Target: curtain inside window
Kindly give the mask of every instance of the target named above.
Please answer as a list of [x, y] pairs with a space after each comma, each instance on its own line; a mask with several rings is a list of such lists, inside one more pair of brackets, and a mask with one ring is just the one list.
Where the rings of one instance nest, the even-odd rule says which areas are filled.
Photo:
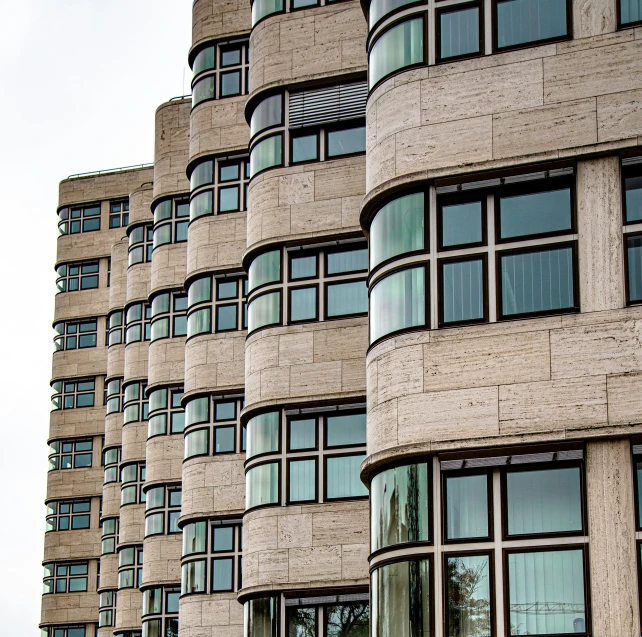
[[316, 461], [312, 459], [307, 460], [299, 460], [289, 462], [289, 500], [293, 502], [300, 501], [308, 501], [316, 499]]
[[447, 533], [448, 539], [487, 537], [489, 535], [488, 510], [487, 474], [446, 477], [446, 491], [447, 495], [446, 510]]
[[568, 32], [566, 11], [567, 9], [566, 0], [505, 0], [497, 3], [497, 42], [499, 48], [503, 48], [552, 38], [565, 36]]
[[360, 465], [365, 457], [365, 455], [335, 457], [326, 459], [326, 469], [327, 499], [367, 496], [369, 492], [360, 479]]
[[624, 24], [634, 23], [642, 20], [642, 0], [619, 0], [620, 2], [621, 23]]
[[480, 52], [479, 7], [475, 6], [461, 10], [444, 12], [439, 15], [440, 25], [440, 56], [443, 59]]
[[442, 301], [443, 307], [443, 323], [473, 320], [483, 318], [484, 314], [484, 294], [483, 263], [481, 259], [444, 263], [442, 273], [443, 279], [442, 283], [443, 295]]

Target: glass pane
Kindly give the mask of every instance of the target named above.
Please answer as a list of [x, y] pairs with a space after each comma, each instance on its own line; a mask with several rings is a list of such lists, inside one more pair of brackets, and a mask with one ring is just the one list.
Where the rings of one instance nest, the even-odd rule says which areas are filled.
[[[267, 128], [281, 124], [283, 120], [282, 107], [283, 99], [282, 95], [278, 94], [262, 100], [255, 108], [251, 116], [251, 129], [250, 133], [251, 137], [257, 133]], [[254, 5], [252, 9], [254, 14]]]
[[368, 267], [368, 252], [366, 248], [357, 248], [359, 249], [345, 250], [327, 253], [327, 270], [326, 274], [331, 275], [345, 273], [367, 271]]
[[392, 545], [409, 542], [429, 541], [429, 520], [428, 501], [429, 485], [428, 468], [426, 462], [397, 467], [376, 474], [372, 480], [370, 489], [371, 523], [371, 550], [374, 551]]
[[529, 553], [509, 553], [508, 558], [508, 591], [510, 630], [511, 635], [535, 634], [539, 635], [587, 632], [586, 619], [583, 552], [579, 549], [556, 551], [544, 551]]
[[213, 552], [226, 551], [232, 551], [234, 547], [233, 539], [234, 527], [213, 527]]
[[206, 48], [199, 52], [194, 61], [193, 72], [196, 75], [206, 70], [215, 68], [215, 46]]
[[368, 299], [367, 286], [365, 281], [354, 281], [356, 282], [331, 284], [327, 284], [327, 306], [326, 313], [329, 318], [350, 315], [367, 313], [368, 309]]
[[202, 429], [190, 432], [185, 435], [185, 459], [198, 455], [203, 455], [208, 454], [208, 437], [209, 431], [206, 429]]
[[[315, 134], [292, 137], [292, 163], [310, 161], [314, 161], [318, 159], [318, 136], [315, 132]], [[313, 0], [311, 4], [316, 5], [316, 0]]]
[[326, 447], [333, 447], [353, 445], [366, 443], [366, 413], [335, 416], [328, 416], [326, 419]]
[[326, 469], [327, 499], [359, 497], [368, 495], [368, 490], [361, 481], [359, 477], [360, 471], [360, 464], [366, 456], [362, 455], [337, 457], [331, 458], [326, 458]]
[[253, 259], [249, 267], [248, 292], [266, 283], [275, 282], [279, 281], [281, 277], [281, 254], [279, 250], [274, 250], [260, 255]]
[[304, 419], [302, 420], [289, 420], [289, 450], [312, 449], [316, 447], [316, 419]]
[[497, 49], [505, 48], [542, 40], [566, 36], [567, 32], [566, 0], [500, 0], [496, 6], [496, 27]]
[[642, 236], [627, 237], [628, 298], [629, 302], [634, 302], [642, 300]]
[[230, 187], [223, 187], [219, 188], [219, 212], [239, 211], [239, 186], [232, 186]]
[[217, 306], [216, 311], [216, 330], [218, 331], [237, 330], [237, 305], [226, 305], [224, 306]]
[[190, 220], [193, 220], [201, 216], [213, 214], [213, 204], [212, 191], [208, 190], [197, 195], [190, 200]]
[[529, 471], [511, 471], [506, 473], [507, 533], [511, 535], [582, 531], [581, 479], [579, 466], [566, 468]]
[[213, 160], [209, 160], [199, 163], [193, 170], [190, 177], [190, 185], [191, 191], [202, 185], [212, 183], [213, 179]]
[[288, 465], [289, 469], [289, 502], [306, 501], [311, 501], [316, 499], [316, 461], [312, 459], [308, 460], [302, 460], [290, 461]]
[[426, 306], [424, 281], [425, 269], [421, 267], [401, 271], [386, 277], [375, 284], [371, 291], [370, 308], [370, 341], [372, 342], [389, 333], [406, 328], [425, 325], [425, 310]]
[[246, 509], [262, 505], [278, 503], [279, 467], [277, 462], [273, 462], [251, 468], [246, 475]]
[[[278, 598], [272, 597], [254, 599], [246, 602], [244, 607], [245, 623], [245, 637], [278, 637], [279, 633], [279, 619]], [[256, 6], [256, 0], [253, 6]]]
[[287, 637], [317, 637], [317, 632], [316, 628], [317, 620], [316, 607], [310, 608], [288, 608], [288, 628]]
[[250, 153], [250, 169], [251, 177], [265, 169], [282, 164], [282, 135], [278, 134], [262, 140], [253, 147]]
[[190, 425], [203, 422], [207, 422], [209, 419], [209, 397], [207, 396], [190, 400], [186, 405], [185, 414], [186, 412], [186, 424]]
[[240, 166], [238, 162], [233, 164], [225, 165], [220, 165], [220, 174], [219, 181], [223, 182], [228, 181], [238, 180], [240, 177]]
[[250, 332], [265, 326], [277, 324], [281, 322], [281, 296], [280, 292], [273, 292], [256, 297], [248, 306], [248, 328]]
[[317, 259], [316, 255], [309, 255], [311, 256], [295, 257], [291, 257], [290, 262], [290, 278], [293, 280], [309, 278], [314, 278], [317, 274]]
[[414, 0], [372, 0], [372, 1], [369, 7], [369, 11], [368, 20], [370, 29], [384, 16], [407, 4], [414, 2]]
[[483, 207], [481, 201], [471, 201], [473, 202], [457, 203], [441, 206], [441, 246], [446, 247], [481, 243], [483, 239], [482, 221]]
[[217, 427], [215, 430], [215, 453], [229, 453], [235, 451], [235, 427]]
[[[642, 221], [642, 176], [625, 177], [624, 183], [625, 193], [625, 215], [627, 223]], [[642, 20], [642, 0], [630, 0], [630, 3], [625, 0], [621, 0], [622, 4], [622, 14], [624, 17], [624, 5], [636, 3], [638, 6], [638, 20]]]
[[187, 555], [195, 553], [205, 552], [206, 548], [207, 522], [203, 521], [187, 524], [183, 530], [183, 555]]
[[638, 504], [637, 508], [638, 514], [638, 518], [637, 527], [642, 529], [642, 501], [641, 503], [642, 495], [642, 462], [637, 460], [636, 465], [637, 495]]
[[479, 6], [475, 6], [460, 10], [443, 12], [439, 14], [440, 44], [439, 54], [441, 59], [445, 59], [472, 54], [480, 52]]
[[188, 317], [187, 336], [189, 337], [201, 333], [210, 332], [211, 328], [211, 312], [210, 308], [204, 308], [191, 313]]
[[481, 556], [460, 556], [446, 558], [446, 575], [447, 615], [448, 619], [447, 628], [447, 637], [484, 637], [492, 635], [490, 592], [491, 588], [490, 573], [490, 558], [486, 555]]
[[165, 503], [165, 486], [155, 487], [147, 490], [146, 495], [146, 510], [150, 510], [156, 508], [163, 507]]
[[211, 278], [208, 276], [196, 280], [190, 284], [188, 294], [188, 306], [190, 307], [195, 304], [198, 303], [211, 300]]
[[221, 74], [221, 92], [220, 97], [239, 95], [241, 92], [241, 71], [234, 71]]
[[404, 67], [424, 62], [424, 27], [422, 18], [416, 18], [401, 23], [393, 27], [382, 35], [375, 43], [371, 50], [369, 57], [369, 84], [370, 88], [386, 76]]
[[370, 265], [371, 269], [377, 265], [397, 255], [424, 249], [424, 193], [414, 193], [394, 200], [381, 208], [372, 221], [370, 228]]
[[442, 299], [443, 323], [457, 322], [484, 319], [484, 271], [482, 259], [476, 259], [467, 261], [447, 262], [442, 264]]
[[642, 21], [642, 0], [620, 0], [620, 20], [623, 25], [634, 23]]
[[329, 131], [327, 135], [327, 153], [328, 157], [334, 157], [356, 153], [365, 152], [366, 148], [366, 130], [364, 125], [359, 127], [350, 128], [334, 131]]
[[227, 281], [223, 280], [223, 281], [218, 280], [217, 283], [217, 300], [233, 299], [238, 296], [238, 282], [235, 280]]
[[205, 560], [198, 560], [200, 561], [191, 562], [182, 565], [182, 581], [181, 592], [182, 594], [199, 592], [205, 592]]
[[228, 591], [233, 590], [233, 558], [225, 558], [223, 559], [213, 559], [212, 564], [213, 573], [212, 580], [212, 587], [213, 591]]
[[393, 563], [374, 570], [371, 576], [372, 630], [372, 637], [432, 637], [430, 610], [432, 603], [430, 592], [430, 566], [428, 560]]
[[218, 421], [233, 420], [236, 416], [236, 401], [217, 401], [215, 404], [215, 420]]
[[354, 604], [348, 604], [326, 607], [327, 623], [326, 637], [369, 637], [369, 607], [368, 603], [358, 603]]
[[485, 473], [476, 475], [454, 476], [445, 475], [446, 505], [446, 531], [447, 539], [489, 537], [488, 482], [488, 477]]
[[570, 187], [546, 192], [539, 192], [499, 198], [500, 234], [501, 239], [566, 231], [570, 231], [572, 226], [571, 199]]
[[309, 288], [295, 288], [289, 290], [289, 303], [290, 321], [314, 320], [317, 316], [317, 306], [316, 302], [317, 290], [316, 286]]
[[202, 102], [209, 99], [214, 99], [215, 95], [215, 76], [208, 76], [199, 81], [193, 86], [192, 93], [192, 105], [193, 107]]
[[279, 450], [280, 412], [275, 411], [261, 414], [249, 420], [247, 424], [247, 460], [262, 453], [275, 452]]
[[502, 314], [505, 316], [535, 312], [570, 308], [574, 305], [573, 258], [571, 247], [503, 256], [501, 256]]

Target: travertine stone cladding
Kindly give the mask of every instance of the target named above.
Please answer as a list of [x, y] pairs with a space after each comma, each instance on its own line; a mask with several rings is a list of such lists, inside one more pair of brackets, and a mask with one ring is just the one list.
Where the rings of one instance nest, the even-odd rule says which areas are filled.
[[187, 255], [187, 276], [206, 271], [219, 270], [241, 269], [242, 254], [246, 247], [247, 235], [247, 213], [235, 213], [221, 215], [200, 217], [190, 224], [188, 232]]
[[181, 582], [181, 568], [180, 564], [182, 548], [182, 535], [179, 533], [170, 535], [157, 535], [146, 538], [144, 542], [144, 559], [142, 580], [143, 585], [154, 584], [167, 584]]
[[50, 471], [47, 475], [47, 499], [75, 498], [94, 496], [101, 496], [103, 489], [103, 471], [99, 461], [94, 460], [93, 467], [80, 469]]
[[185, 360], [185, 392], [208, 391], [214, 392], [225, 391], [235, 388], [243, 387], [244, 383], [245, 340], [246, 332], [242, 331], [234, 334], [224, 333], [197, 336], [187, 341], [184, 352]]
[[50, 594], [42, 596], [41, 623], [45, 624], [84, 623], [95, 622], [98, 615], [98, 602], [99, 598], [96, 593], [97, 567], [97, 560], [89, 560], [88, 567], [88, 588], [87, 592], [78, 593]]
[[[101, 556], [100, 586], [100, 590], [117, 588], [118, 582], [118, 557], [115, 553]], [[111, 631], [108, 637], [111, 637]]]
[[93, 289], [69, 292], [61, 292], [56, 294], [55, 301], [54, 322], [73, 319], [97, 316], [104, 316], [108, 313], [109, 297], [109, 290], [106, 286]]
[[248, 250], [264, 242], [270, 242], [319, 237], [340, 232], [359, 231], [359, 207], [365, 191], [365, 157], [354, 157], [266, 171], [252, 180], [249, 186], [247, 228], [247, 240]]
[[128, 423], [122, 427], [122, 462], [137, 460], [141, 460], [145, 458], [148, 429], [148, 422], [146, 421]]
[[223, 2], [216, 0], [195, 0], [192, 11], [192, 48], [208, 40], [237, 35], [244, 32], [249, 32], [251, 25], [251, 4], [243, 0], [227, 0]]
[[191, 161], [198, 157], [210, 154], [219, 154], [243, 151], [247, 149], [249, 141], [249, 127], [245, 118], [245, 107], [246, 95], [220, 100], [210, 100], [200, 103], [192, 110], [189, 149], [189, 157]]
[[367, 27], [359, 1], [351, 0], [288, 13], [278, 14], [267, 18], [255, 26], [250, 36], [250, 84], [253, 94], [269, 86], [282, 85], [321, 77], [325, 78], [367, 70], [366, 45]]
[[254, 333], [248, 338], [246, 346], [246, 408], [288, 402], [294, 399], [303, 401], [336, 400], [365, 394], [365, 356], [368, 338], [367, 317], [357, 318], [271, 328]]
[[178, 100], [164, 103], [156, 111], [154, 180], [153, 185], [153, 195], [155, 199], [161, 196], [189, 191], [189, 182], [186, 177], [185, 168], [188, 160], [190, 115], [191, 105], [191, 100]]
[[573, 25], [574, 37], [578, 39], [587, 37], [615, 32], [617, 27], [616, 4], [607, 0], [575, 0], [573, 3]]
[[60, 182], [59, 189], [59, 206], [125, 197], [146, 182], [151, 182], [153, 178], [153, 171], [152, 166], [142, 168], [110, 172], [107, 173], [67, 179]]
[[119, 546], [135, 544], [142, 544], [144, 533], [145, 504], [131, 504], [121, 507], [120, 512]]
[[553, 44], [404, 72], [384, 81], [369, 97], [367, 111], [367, 191], [370, 196], [376, 189], [402, 183], [410, 178], [420, 178], [583, 155], [601, 151], [637, 146], [642, 142], [642, 109], [638, 108], [642, 85], [642, 38], [636, 39], [636, 30], [627, 31]]
[[123, 308], [126, 301], [127, 287], [128, 247], [128, 239], [125, 237], [111, 247], [111, 271], [109, 293], [109, 309], [111, 310]]
[[147, 221], [151, 221], [153, 218], [151, 211], [151, 204], [153, 193], [152, 183], [150, 182], [133, 191], [130, 195], [130, 211], [129, 221], [130, 225], [136, 223]]
[[245, 503], [245, 474], [243, 465], [245, 458], [245, 454], [226, 454], [214, 456], [202, 456], [189, 459], [184, 463], [182, 478], [182, 518], [201, 516], [237, 514], [242, 515]]
[[105, 375], [106, 369], [107, 349], [101, 341], [104, 341], [105, 329], [105, 319], [102, 318], [98, 320], [98, 333], [97, 340], [101, 346], [99, 347], [70, 350], [62, 350], [55, 352], [52, 358], [52, 378], [70, 378], [88, 376]]
[[[104, 427], [105, 407], [99, 404], [98, 406], [63, 410], [53, 410], [50, 415], [50, 438], [53, 439], [69, 437], [74, 437], [98, 435], [102, 435], [104, 431]], [[97, 404], [102, 402], [102, 387], [100, 383], [96, 383], [95, 395]], [[100, 453], [97, 457], [94, 449], [94, 456], [95, 465], [100, 465]]]
[[138, 589], [122, 589], [118, 591], [117, 600], [117, 611], [115, 615], [115, 630], [123, 631], [126, 629], [138, 629], [140, 632], [142, 605], [142, 592]]
[[151, 277], [151, 263], [142, 263], [130, 266], [127, 272], [127, 302], [131, 302], [139, 300], [146, 300], [149, 296]]
[[642, 430], [638, 396], [642, 383], [642, 307], [624, 309], [407, 334], [386, 340], [370, 350], [367, 361], [368, 429], [368, 459], [364, 468], [410, 449], [421, 452], [455, 448], [535, 442], [546, 440], [579, 439], [618, 432], [625, 435]]
[[255, 587], [304, 588], [318, 586], [368, 584], [368, 568], [367, 559], [369, 551], [368, 504], [366, 500], [340, 503], [266, 508], [248, 512], [244, 518], [243, 591]]
[[122, 444], [122, 436], [123, 414], [121, 410], [120, 412], [116, 412], [106, 415], [105, 420], [105, 440], [104, 447], [119, 446]]
[[225, 637], [243, 637], [243, 606], [236, 601], [236, 593], [221, 593], [214, 595], [194, 595], [185, 597], [180, 601], [179, 618], [180, 632], [182, 637], [215, 637], [219, 635], [225, 635]]
[[124, 376], [126, 381], [135, 379], [146, 380], [147, 376], [148, 356], [149, 346], [147, 342], [133, 342], [125, 346], [125, 355]]
[[108, 348], [107, 357], [107, 378], [122, 377], [124, 374], [124, 363], [126, 347], [123, 343], [118, 345], [113, 345]]
[[104, 485], [102, 494], [103, 502], [103, 506], [102, 517], [114, 517], [119, 515], [121, 492], [121, 485], [117, 482]]
[[149, 344], [149, 357], [148, 386], [152, 386], [182, 383], [184, 378], [185, 365], [184, 361], [185, 337], [178, 337], [169, 339], [160, 339]]
[[181, 434], [174, 435], [166, 435], [156, 436], [148, 440], [146, 446], [146, 483], [171, 482], [181, 481], [182, 464], [184, 452], [184, 436]]
[[156, 291], [171, 288], [182, 288], [186, 273], [186, 242], [181, 243], [161, 245], [154, 249], [152, 256], [150, 295]]
[[101, 536], [99, 526], [99, 498], [92, 498], [89, 529], [46, 532], [45, 537], [44, 557], [43, 562], [54, 561], [59, 561], [90, 558], [101, 553]]

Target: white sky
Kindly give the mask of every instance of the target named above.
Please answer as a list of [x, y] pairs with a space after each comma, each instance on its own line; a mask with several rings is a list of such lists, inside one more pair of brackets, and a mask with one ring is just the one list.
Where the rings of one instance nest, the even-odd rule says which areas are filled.
[[171, 98], [189, 92], [188, 50], [191, 42], [191, 0], [0, 0], [0, 190], [2, 213], [0, 244], [0, 428], [0, 632], [7, 637], [37, 637], [40, 614], [45, 513], [47, 437], [49, 420], [53, 306], [55, 287], [54, 263], [56, 247], [58, 182], [71, 174], [153, 161], [155, 107]]

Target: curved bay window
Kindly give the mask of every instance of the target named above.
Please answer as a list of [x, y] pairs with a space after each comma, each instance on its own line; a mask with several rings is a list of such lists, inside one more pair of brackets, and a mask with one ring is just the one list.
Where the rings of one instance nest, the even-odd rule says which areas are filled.
[[229, 520], [200, 520], [186, 524], [183, 529], [182, 594], [236, 592], [241, 588], [242, 568], [242, 520], [227, 519]]
[[[385, 336], [409, 329], [445, 327], [575, 311], [579, 310], [574, 180], [572, 168], [559, 168], [542, 172], [461, 184], [433, 187], [403, 195], [385, 203], [375, 212], [370, 224], [370, 267], [373, 274], [370, 285], [370, 339], [372, 344]], [[430, 216], [428, 202], [436, 194], [437, 213]]]
[[154, 219], [153, 234], [153, 246], [152, 250], [162, 245], [174, 243], [187, 242], [190, 209], [189, 201], [183, 197], [178, 196], [173, 198], [163, 200], [155, 204], [153, 210]]
[[115, 616], [116, 598], [117, 594], [116, 590], [107, 590], [105, 591], [101, 591], [99, 595], [99, 612], [98, 627], [109, 627], [114, 625]]
[[286, 635], [298, 637], [369, 637], [369, 598], [368, 594], [351, 593], [343, 595], [317, 596], [309, 598], [299, 598], [295, 599], [285, 598], [284, 602], [286, 614]]
[[160, 388], [149, 392], [148, 435], [148, 439], [158, 435], [175, 434], [182, 433], [185, 426], [185, 413], [181, 406], [181, 402], [183, 395], [183, 387], [175, 388]]
[[178, 618], [180, 589], [173, 586], [147, 588], [143, 593], [142, 622], [142, 637], [178, 637], [179, 622]]
[[87, 499], [81, 500], [54, 500], [47, 503], [46, 532], [57, 531], [78, 530], [90, 528], [91, 500]]
[[49, 471], [83, 468], [91, 467], [93, 462], [93, 439], [72, 439], [54, 440], [49, 443]]
[[144, 462], [132, 462], [134, 463], [122, 464], [120, 467], [120, 476], [122, 485], [121, 490], [121, 507], [127, 505], [141, 503], [145, 503], [146, 499], [145, 493], [143, 490], [146, 470]]
[[53, 410], [65, 409], [71, 409], [87, 407], [93, 407], [95, 403], [95, 396], [96, 384], [95, 379], [90, 379], [68, 380], [56, 381], [52, 384], [53, 394], [52, 398]]
[[368, 492], [359, 479], [360, 464], [365, 457], [366, 427], [365, 410], [356, 404], [343, 406], [269, 411], [250, 418], [247, 423], [246, 509], [269, 505], [325, 502], [366, 497]]
[[107, 318], [108, 331], [107, 342], [109, 347], [110, 346], [124, 343], [124, 311], [122, 310], [111, 311]]
[[249, 44], [246, 38], [207, 44], [199, 49], [192, 61], [193, 76], [192, 87], [192, 108], [207, 100], [220, 99], [247, 94], [249, 90]]
[[57, 293], [64, 292], [69, 292], [95, 289], [99, 287], [99, 261], [85, 261], [87, 262], [64, 263], [57, 266], [56, 270], [58, 277], [56, 281]]
[[98, 319], [90, 319], [79, 321], [69, 321], [59, 322], [54, 325], [56, 335], [54, 342], [56, 351], [92, 348], [97, 346], [97, 331]]
[[137, 342], [150, 340], [151, 336], [151, 304], [139, 302], [128, 305], [125, 311], [126, 322], [125, 337], [126, 344]]
[[106, 406], [106, 414], [117, 413], [122, 411], [122, 401], [123, 397], [122, 390], [122, 378], [114, 378], [106, 382], [106, 398], [105, 402]]
[[262, 597], [249, 600], [244, 605], [244, 633], [245, 637], [279, 637], [280, 632], [279, 598], [273, 596], [271, 597]]
[[163, 338], [171, 338], [183, 336], [187, 335], [187, 296], [181, 290], [161, 293], [154, 296], [151, 303], [151, 328], [150, 339], [152, 342]]
[[118, 550], [119, 566], [118, 571], [118, 590], [128, 588], [140, 588], [142, 580], [143, 550], [143, 546], [129, 546], [127, 547], [120, 547]]
[[134, 382], [127, 385], [124, 391], [124, 425], [133, 422], [140, 422], [148, 420], [149, 408], [149, 402], [146, 397], [146, 383]]
[[59, 220], [58, 227], [60, 235], [75, 234], [97, 231], [101, 228], [101, 203], [94, 203], [92, 204], [83, 204], [61, 208], [58, 212]]
[[128, 234], [129, 245], [128, 252], [128, 267], [140, 263], [149, 263], [152, 259], [152, 253], [154, 233], [153, 232], [153, 224], [149, 223], [135, 226], [129, 229]]
[[[586, 523], [583, 448], [569, 444], [549, 452], [511, 449], [504, 455], [475, 457], [475, 451], [466, 459], [448, 454], [421, 462], [382, 469], [371, 478], [371, 509], [373, 636], [406, 634], [409, 626], [420, 627], [414, 634], [425, 637], [433, 634], [434, 598], [431, 581], [441, 589], [444, 601], [444, 637], [497, 634], [500, 623], [505, 626], [505, 635], [535, 635], [590, 634], [586, 579], [588, 571], [588, 540]], [[399, 558], [398, 549], [404, 548], [409, 555]], [[435, 569], [435, 559], [441, 560], [440, 569]], [[438, 480], [439, 489], [433, 489], [433, 480]]]
[[115, 446], [103, 450], [104, 480], [104, 484], [115, 482], [118, 482], [119, 478], [118, 464], [120, 459], [121, 451], [121, 446]]
[[353, 241], [347, 240], [337, 247], [336, 243], [331, 247], [306, 246], [272, 250], [254, 257], [249, 266], [249, 280], [248, 328], [250, 332], [271, 325], [285, 324], [363, 316], [367, 314], [367, 249], [359, 240]]
[[118, 517], [104, 519], [101, 523], [101, 555], [116, 553], [116, 547], [119, 529], [119, 519]]
[[185, 448], [184, 455], [185, 459], [198, 456], [240, 453], [245, 451], [245, 428], [240, 427], [240, 414], [244, 405], [243, 395], [217, 395], [209, 394], [190, 398], [185, 407]]
[[146, 506], [145, 529], [145, 537], [156, 535], [181, 533], [178, 527], [178, 520], [181, 513], [182, 491], [180, 485], [155, 485], [146, 489]]

